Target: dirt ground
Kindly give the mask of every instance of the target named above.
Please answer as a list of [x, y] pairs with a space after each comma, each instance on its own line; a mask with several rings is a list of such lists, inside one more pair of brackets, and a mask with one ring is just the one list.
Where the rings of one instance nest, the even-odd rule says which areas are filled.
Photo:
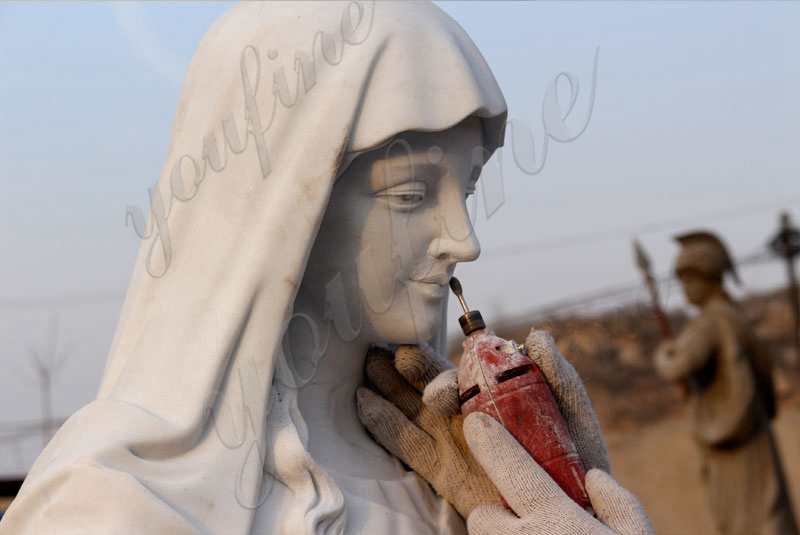
[[[690, 438], [689, 423], [687, 412], [682, 410], [669, 417], [651, 425], [625, 431], [613, 430], [606, 431], [614, 476], [627, 488], [639, 497], [646, 509], [659, 535], [714, 535], [718, 532], [713, 527], [706, 505], [706, 496], [699, 477], [699, 456]], [[778, 437], [780, 451], [786, 470], [795, 511], [800, 511], [800, 493], [797, 485], [800, 480], [800, 404], [795, 403], [782, 407], [773, 427]]]

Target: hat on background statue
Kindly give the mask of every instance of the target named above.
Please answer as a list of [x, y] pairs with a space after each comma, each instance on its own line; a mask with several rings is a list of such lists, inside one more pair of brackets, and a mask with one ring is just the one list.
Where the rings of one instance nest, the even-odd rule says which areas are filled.
[[708, 277], [722, 277], [726, 272], [730, 274], [737, 286], [741, 284], [732, 259], [723, 241], [713, 232], [702, 230], [680, 234], [674, 237], [681, 247], [676, 263], [675, 270], [677, 274], [689, 270], [699, 272]]

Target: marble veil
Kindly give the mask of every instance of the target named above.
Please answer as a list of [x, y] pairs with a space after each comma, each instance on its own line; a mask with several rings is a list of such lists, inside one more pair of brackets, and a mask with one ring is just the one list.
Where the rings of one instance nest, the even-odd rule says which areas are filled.
[[38, 459], [0, 527], [4, 535], [74, 534], [191, 533], [250, 534], [255, 511], [272, 484], [291, 489], [292, 505], [284, 510], [283, 533], [341, 533], [346, 521], [340, 496], [321, 500], [319, 490], [334, 484], [306, 453], [304, 424], [287, 398], [276, 395], [273, 375], [281, 372], [281, 338], [336, 177], [353, 156], [407, 130], [441, 131], [472, 115], [481, 116], [490, 153], [502, 142], [506, 110], [504, 98], [482, 56], [464, 31], [437, 7], [428, 3], [285, 2], [238, 4], [218, 19], [203, 38], [188, 70], [174, 123], [169, 154], [158, 185], [151, 190], [150, 217], [128, 289], [97, 398], [68, 419]]

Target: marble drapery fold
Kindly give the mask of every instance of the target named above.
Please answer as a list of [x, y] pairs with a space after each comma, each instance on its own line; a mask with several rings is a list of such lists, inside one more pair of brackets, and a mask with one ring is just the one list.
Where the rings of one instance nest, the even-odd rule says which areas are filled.
[[493, 76], [473, 42], [456, 23], [431, 3], [375, 2], [280, 2], [238, 4], [217, 20], [204, 37], [188, 69], [174, 123], [169, 154], [157, 186], [151, 190], [150, 218], [131, 279], [97, 398], [68, 419], [38, 459], [0, 526], [2, 535], [188, 533], [250, 534], [257, 507], [273, 508], [284, 533], [342, 533], [346, 526], [344, 502], [333, 481], [306, 452], [307, 433], [292, 398], [274, 384], [291, 383], [291, 370], [280, 365], [282, 336], [336, 177], [355, 154], [380, 145], [403, 130], [444, 131], [470, 115], [481, 117], [490, 154], [502, 141], [507, 106]]

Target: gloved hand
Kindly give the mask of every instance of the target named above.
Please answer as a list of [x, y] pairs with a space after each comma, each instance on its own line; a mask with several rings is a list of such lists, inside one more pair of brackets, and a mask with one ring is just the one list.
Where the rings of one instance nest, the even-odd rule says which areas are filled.
[[480, 505], [468, 516], [468, 530], [470, 535], [653, 535], [654, 531], [642, 507], [636, 498], [622, 487], [606, 472], [594, 467], [586, 474], [585, 487], [598, 519], [593, 517], [567, 496], [553, 480], [503, 426], [490, 416], [475, 412], [466, 418], [464, 424], [465, 435], [471, 451], [499, 490], [514, 513], [499, 505]]
[[[606, 472], [610, 472], [607, 449], [598, 421], [585, 388], [575, 369], [560, 353], [551, 336], [544, 331], [532, 329], [524, 343], [528, 355], [541, 370], [564, 417], [577, 450], [587, 469], [598, 468]], [[423, 399], [426, 406], [440, 415], [452, 417], [460, 414], [458, 395], [457, 370], [436, 356], [428, 347], [425, 351], [407, 353], [415, 355], [417, 359], [411, 359], [404, 354], [405, 349], [399, 350], [396, 365], [403, 375], [420, 372], [402, 371], [410, 367], [409, 362], [415, 362], [414, 367], [419, 369], [432, 368], [445, 370], [424, 386]], [[435, 360], [437, 364], [422, 364], [423, 357]]]
[[586, 469], [597, 468], [610, 473], [607, 449], [597, 417], [583, 383], [573, 366], [562, 356], [553, 339], [547, 332], [531, 329], [525, 341], [525, 346], [528, 355], [541, 370], [566, 421], [568, 429]]
[[[575, 370], [560, 354], [551, 337], [545, 332], [532, 330], [525, 342], [527, 353], [542, 371], [564, 416], [576, 447], [587, 469], [597, 468], [587, 480], [587, 486], [592, 485], [591, 499], [598, 501], [596, 508], [601, 519], [609, 519], [609, 526], [616, 527], [616, 518], [641, 518], [643, 530], [630, 533], [653, 533], [639, 503], [608, 476], [609, 467], [607, 451], [598, 422], [585, 389]], [[503, 433], [494, 436], [507, 439], [506, 448], [519, 454], [527, 462], [502, 461], [504, 456], [495, 456], [501, 465], [483, 464], [491, 479], [505, 494], [508, 503], [514, 506], [513, 488], [508, 485], [509, 480], [519, 479], [527, 495], [545, 497], [526, 502], [528, 507], [516, 510], [527, 518], [517, 518], [502, 507], [480, 506], [469, 517], [470, 534], [481, 535], [485, 533], [504, 533], [503, 529], [511, 529], [510, 534], [585, 533], [583, 523], [592, 520], [588, 527], [606, 529], [572, 502], [501, 425], [488, 417]], [[397, 358], [395, 366], [411, 378], [420, 374], [409, 369], [428, 370], [423, 396], [424, 407], [427, 412], [459, 422], [457, 370], [447, 368], [429, 351], [416, 352], [416, 359]], [[416, 470], [414, 464], [405, 459], [419, 455], [420, 449], [406, 446], [400, 432], [392, 431], [393, 425], [378, 430], [380, 421], [395, 418], [397, 409], [373, 394], [369, 397], [359, 392], [359, 405], [362, 421], [380, 443]], [[475, 456], [492, 451], [480, 445], [488, 444], [484, 427], [476, 426], [471, 414], [470, 423], [465, 429]], [[476, 508], [474, 499], [468, 507], [460, 507], [423, 473], [418, 472], [425, 478], [466, 517], [464, 510]], [[458, 466], [446, 466], [440, 467], [439, 477], [456, 481], [459, 477], [448, 473], [462, 469]], [[431, 369], [446, 369], [429, 382]], [[471, 461], [468, 465], [473, 472], [476, 464], [469, 452], [462, 452]], [[437, 365], [423, 364], [424, 357], [438, 361]], [[487, 472], [480, 470], [478, 480], [485, 480]], [[369, 377], [377, 386], [381, 381], [380, 377]], [[540, 531], [512, 531], [518, 527]], [[531, 493], [532, 487], [542, 489], [539, 493]], [[494, 503], [486, 500], [477, 500], [482, 504]], [[479, 424], [483, 416], [475, 415]], [[557, 531], [546, 531], [555, 525]], [[509, 469], [505, 473], [500, 470], [504, 466]], [[468, 480], [473, 475], [461, 475]], [[551, 519], [552, 514], [562, 519]], [[366, 411], [372, 413], [365, 419]], [[566, 517], [570, 523], [563, 524]]]
[[482, 413], [472, 413], [464, 422], [465, 437], [472, 453], [492, 480], [516, 515], [497, 505], [483, 505], [475, 508], [468, 518], [469, 535], [507, 534], [512, 535], [654, 535], [654, 531], [639, 501], [610, 476], [607, 450], [598, 421], [584, 386], [573, 366], [561, 355], [551, 336], [545, 332], [532, 329], [525, 342], [528, 355], [542, 371], [565, 419], [574, 442], [587, 470], [585, 487], [598, 519], [593, 517], [570, 499], [545, 471], [499, 422]]
[[[395, 351], [394, 359], [389, 351], [378, 348], [369, 349], [366, 361], [366, 373], [369, 380], [384, 398], [364, 387], [357, 390], [357, 402], [360, 420], [378, 442], [421, 476], [466, 519], [478, 504], [501, 503], [499, 493], [470, 453], [463, 436], [463, 417], [459, 411], [456, 389], [454, 401], [449, 394], [450, 377], [455, 380], [454, 369], [445, 361], [437, 356], [430, 347], [402, 346]], [[443, 387], [434, 391], [441, 394], [442, 407], [423, 403], [422, 392], [435, 379]]]

